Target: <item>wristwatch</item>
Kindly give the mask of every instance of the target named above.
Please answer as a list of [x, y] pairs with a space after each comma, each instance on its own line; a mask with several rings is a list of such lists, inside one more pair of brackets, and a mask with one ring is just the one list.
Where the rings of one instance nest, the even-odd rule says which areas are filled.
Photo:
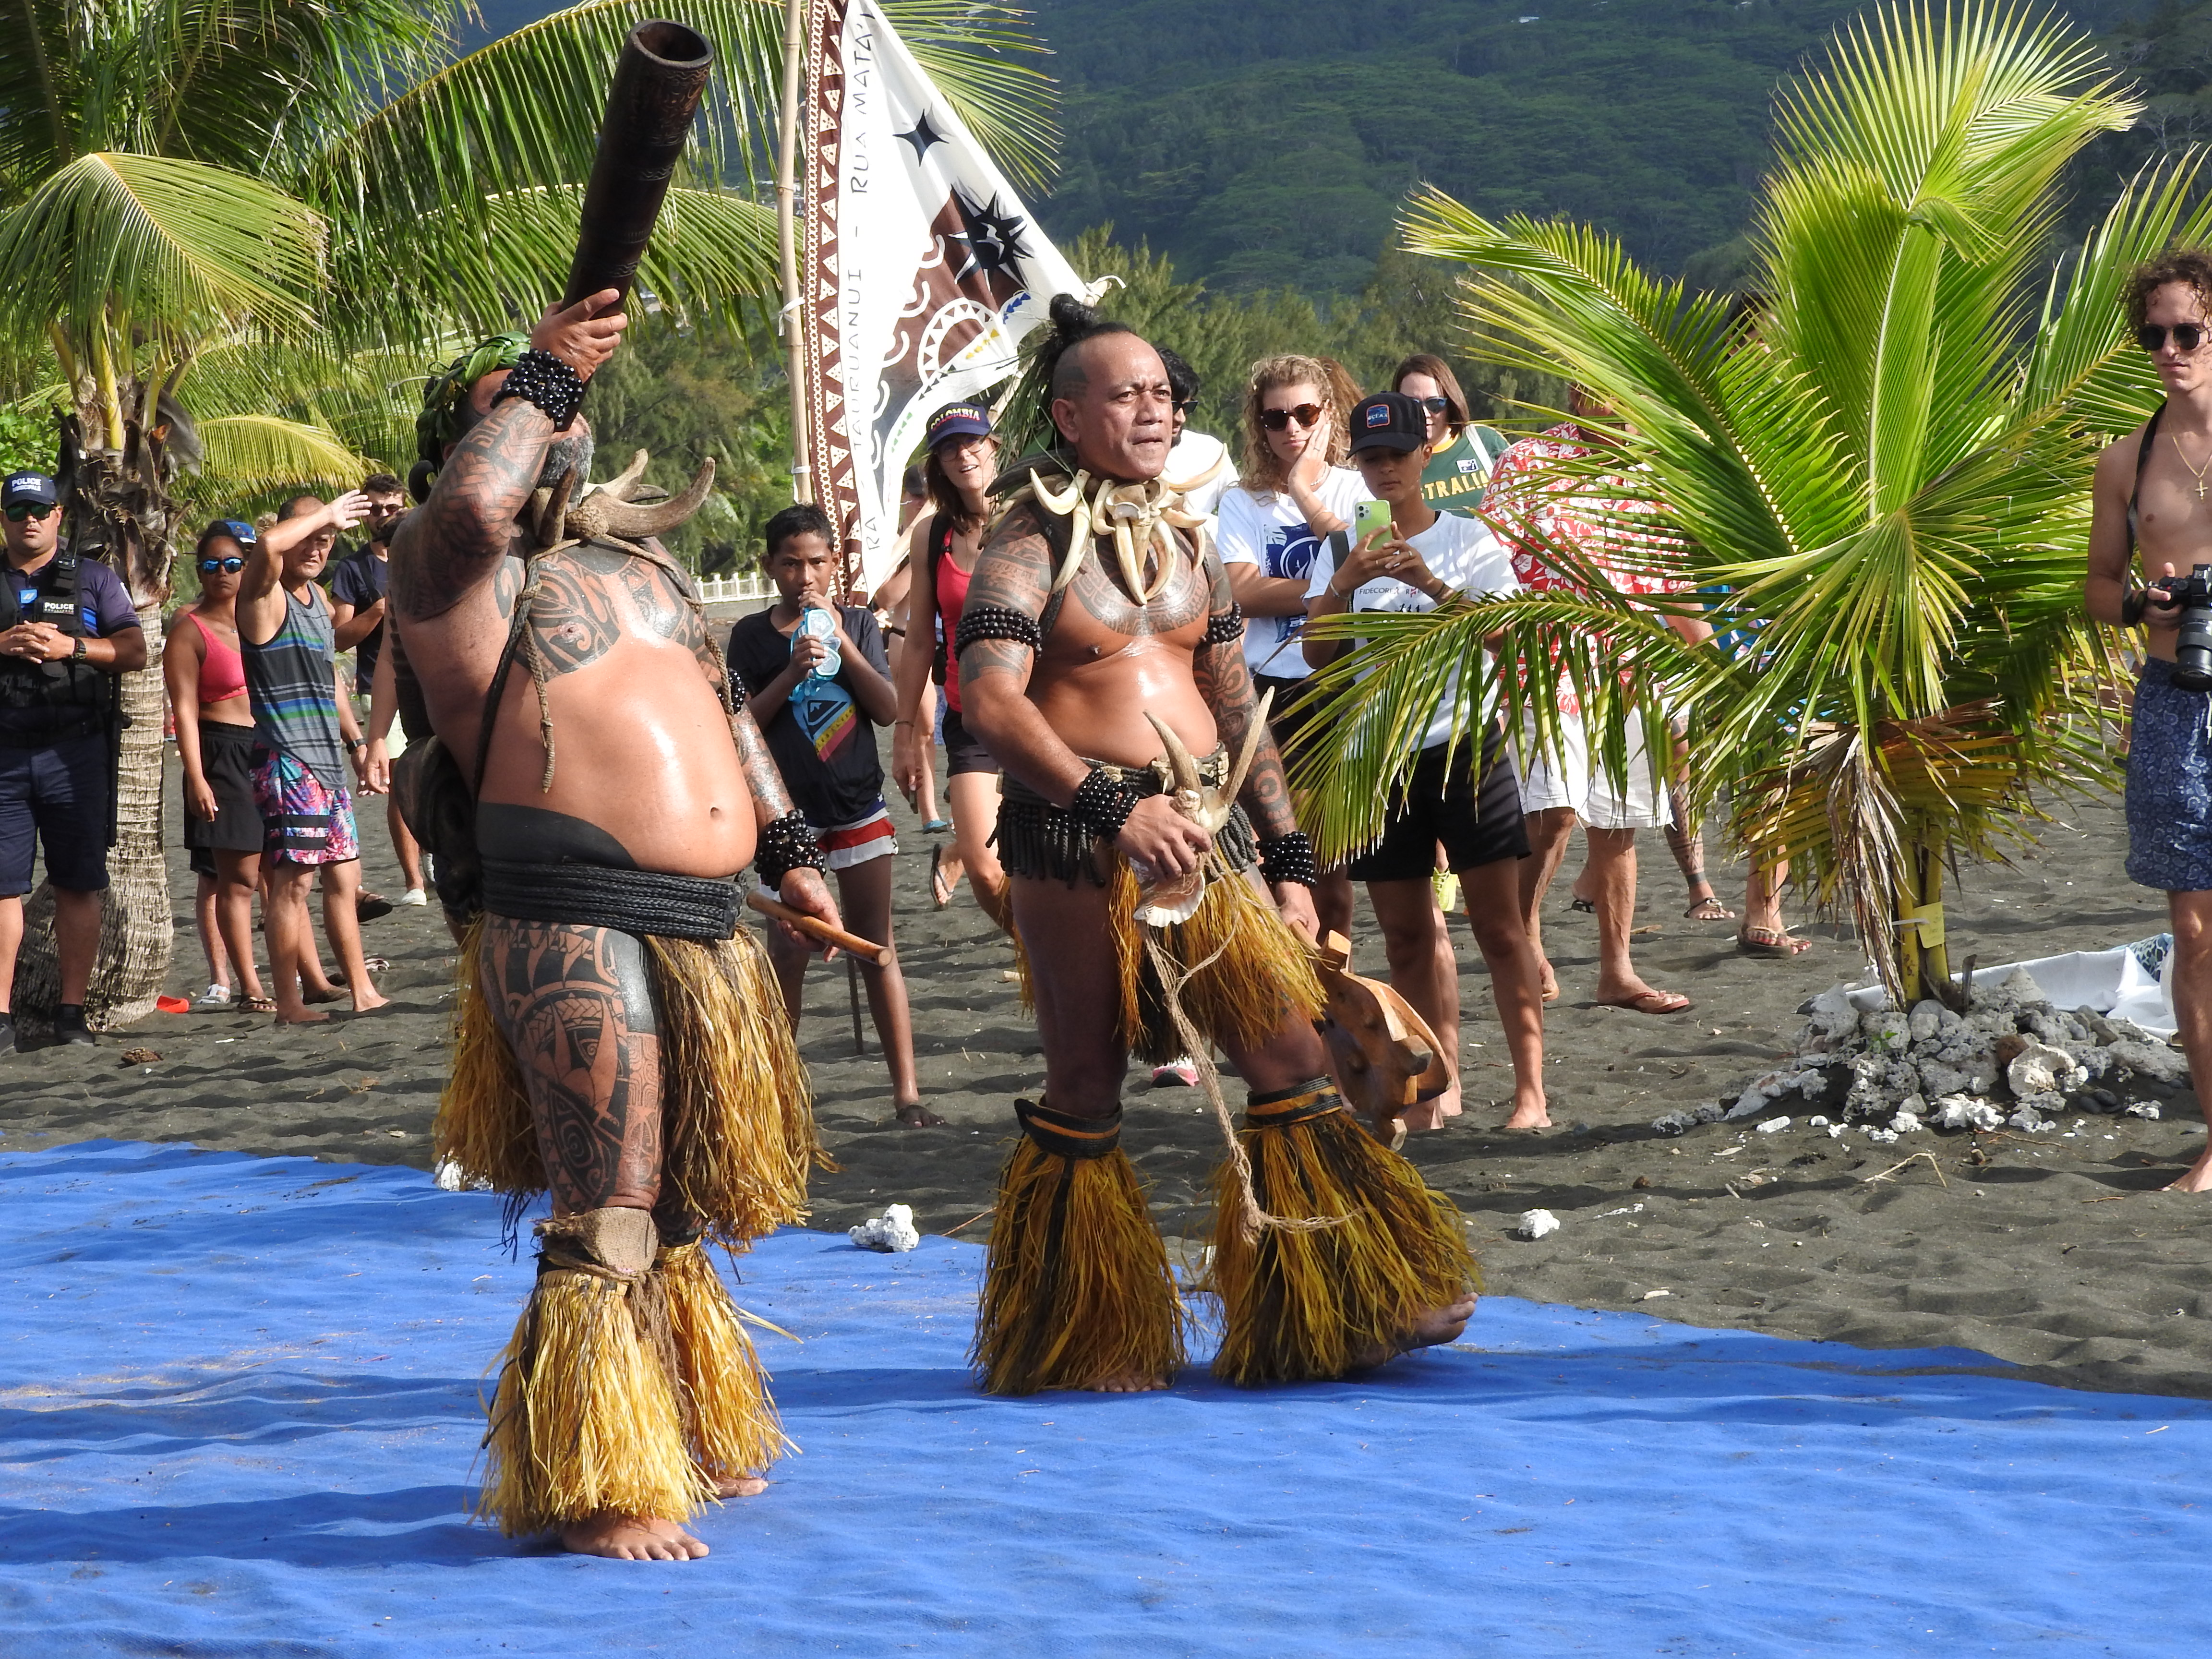
[[74, 640], [73, 647], [70, 659], [73, 662], [80, 662], [85, 660], [88, 655], [87, 642], [84, 637], [78, 636]]

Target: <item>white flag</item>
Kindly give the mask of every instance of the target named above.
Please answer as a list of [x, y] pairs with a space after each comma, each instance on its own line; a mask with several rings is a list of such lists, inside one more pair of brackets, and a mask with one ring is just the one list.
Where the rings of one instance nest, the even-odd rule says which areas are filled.
[[896, 562], [901, 474], [930, 416], [946, 404], [975, 399], [1018, 372], [1018, 341], [1044, 321], [1051, 298], [1060, 292], [1086, 293], [1085, 285], [1042, 234], [994, 163], [900, 41], [873, 0], [815, 0], [810, 9], [805, 83], [801, 301], [805, 322], [802, 368], [809, 418], [807, 455], [816, 496], [843, 537], [848, 582], [872, 592]]

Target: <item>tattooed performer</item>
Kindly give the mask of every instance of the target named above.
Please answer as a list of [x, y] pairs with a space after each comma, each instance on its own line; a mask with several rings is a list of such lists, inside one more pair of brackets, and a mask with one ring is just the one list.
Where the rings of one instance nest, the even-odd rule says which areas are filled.
[[750, 930], [738, 927], [735, 873], [750, 861], [788, 905], [832, 919], [812, 837], [786, 793], [753, 721], [731, 698], [685, 577], [652, 539], [696, 510], [711, 471], [675, 501], [647, 508], [627, 502], [645, 457], [611, 485], [584, 491], [592, 441], [576, 408], [626, 325], [611, 291], [545, 316], [530, 335], [488, 339], [431, 383], [418, 426], [423, 474], [436, 481], [392, 544], [388, 617], [437, 739], [399, 762], [410, 824], [434, 854], [441, 901], [465, 921], [454, 1062], [438, 1122], [439, 1154], [523, 1202], [550, 1189], [533, 1292], [507, 1352], [492, 1411], [483, 1510], [511, 1535], [554, 1530], [569, 1550], [626, 1559], [684, 1559], [707, 1553], [682, 1524], [702, 1502], [753, 1491], [783, 1444], [750, 1345], [702, 1245], [736, 1246], [803, 1217], [808, 1167], [821, 1158], [805, 1083], [772, 975]]
[[[1159, 478], [1171, 442], [1171, 391], [1159, 355], [1137, 335], [1062, 295], [1036, 367], [1060, 445], [1000, 475], [1006, 506], [982, 547], [957, 635], [963, 708], [1007, 775], [999, 848], [1010, 877], [1026, 997], [1036, 1012], [1045, 1055], [1045, 1097], [1015, 1107], [1024, 1133], [1001, 1175], [975, 1351], [986, 1391], [1012, 1394], [1067, 1388], [1127, 1392], [1164, 1387], [1183, 1356], [1183, 1322], [1164, 1249], [1120, 1139], [1121, 1083], [1131, 1049], [1158, 1063], [1184, 1047], [1166, 1004], [1170, 977], [1195, 1034], [1224, 1048], [1250, 1091], [1242, 1139], [1261, 1209], [1333, 1225], [1249, 1234], [1237, 1224], [1245, 1200], [1233, 1159], [1218, 1177], [1212, 1285], [1226, 1316], [1216, 1373], [1238, 1383], [1337, 1376], [1413, 1347], [1455, 1339], [1473, 1309], [1475, 1267], [1453, 1206], [1354, 1122], [1332, 1088], [1316, 1021], [1322, 1001], [1310, 966], [1312, 856], [1294, 821], [1278, 756], [1256, 710], [1227, 578]], [[1233, 791], [1231, 754], [1250, 757], [1242, 791]], [[1185, 917], [1154, 932], [1144, 918]]]

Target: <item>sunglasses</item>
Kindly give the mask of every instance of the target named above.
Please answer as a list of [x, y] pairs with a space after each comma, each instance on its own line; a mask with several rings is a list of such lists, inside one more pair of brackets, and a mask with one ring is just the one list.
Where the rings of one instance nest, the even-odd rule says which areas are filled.
[[1268, 409], [1262, 411], [1260, 417], [1262, 427], [1268, 431], [1282, 431], [1287, 428], [1294, 419], [1302, 428], [1310, 428], [1316, 425], [1324, 412], [1322, 405], [1308, 403], [1288, 409]]
[[58, 510], [54, 504], [27, 502], [10, 505], [5, 508], [5, 516], [8, 521], [20, 523], [30, 518], [43, 520]]
[[242, 570], [245, 559], [236, 556], [204, 558], [198, 561], [198, 568], [202, 574], [211, 574], [219, 571], [228, 574], [236, 574]]
[[2185, 323], [2169, 327], [2146, 324], [2136, 330], [2136, 338], [2140, 347], [2147, 352], [2155, 352], [2165, 345], [2170, 334], [2176, 350], [2185, 353], [2193, 353], [2205, 340], [2207, 330], [2204, 325]]
[[1449, 400], [1442, 396], [1431, 396], [1413, 399], [1415, 403], [1429, 414], [1442, 415], [1449, 413], [1450, 407]]

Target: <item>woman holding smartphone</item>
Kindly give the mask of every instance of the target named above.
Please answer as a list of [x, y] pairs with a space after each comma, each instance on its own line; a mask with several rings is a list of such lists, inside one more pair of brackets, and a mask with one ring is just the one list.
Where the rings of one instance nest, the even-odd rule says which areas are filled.
[[[1541, 969], [1522, 920], [1517, 865], [1528, 853], [1515, 770], [1493, 707], [1455, 714], [1456, 683], [1432, 711], [1421, 751], [1392, 805], [1382, 837], [1347, 865], [1350, 878], [1364, 882], [1383, 937], [1392, 985], [1428, 1022], [1446, 1051], [1453, 1081], [1444, 1094], [1404, 1114], [1408, 1128], [1434, 1127], [1460, 1110], [1457, 969], [1431, 885], [1439, 845], [1464, 894], [1469, 921], [1487, 966], [1514, 1069], [1516, 1091], [1507, 1128], [1539, 1128], [1549, 1125], [1542, 1076]], [[1390, 392], [1366, 398], [1351, 414], [1351, 455], [1368, 492], [1389, 506], [1391, 526], [1364, 536], [1341, 564], [1324, 548], [1309, 580], [1309, 618], [1357, 612], [1430, 611], [1454, 596], [1513, 592], [1517, 586], [1509, 555], [1481, 520], [1440, 513], [1424, 498], [1422, 476], [1431, 458], [1424, 409], [1412, 397]], [[1306, 663], [1319, 669], [1353, 647], [1349, 641], [1308, 637], [1301, 641]]]
[[202, 1007], [229, 1006], [232, 998], [215, 994], [223, 984], [216, 951], [228, 958], [246, 1012], [273, 1013], [275, 1003], [266, 996], [254, 963], [252, 907], [259, 879], [264, 829], [254, 799], [250, 772], [254, 736], [234, 612], [246, 551], [258, 540], [252, 526], [240, 520], [218, 520], [202, 532], [194, 559], [202, 592], [198, 604], [175, 612], [168, 624], [162, 670], [173, 714], [183, 783], [184, 838], [198, 881], [211, 975], [210, 989], [198, 1000]]

